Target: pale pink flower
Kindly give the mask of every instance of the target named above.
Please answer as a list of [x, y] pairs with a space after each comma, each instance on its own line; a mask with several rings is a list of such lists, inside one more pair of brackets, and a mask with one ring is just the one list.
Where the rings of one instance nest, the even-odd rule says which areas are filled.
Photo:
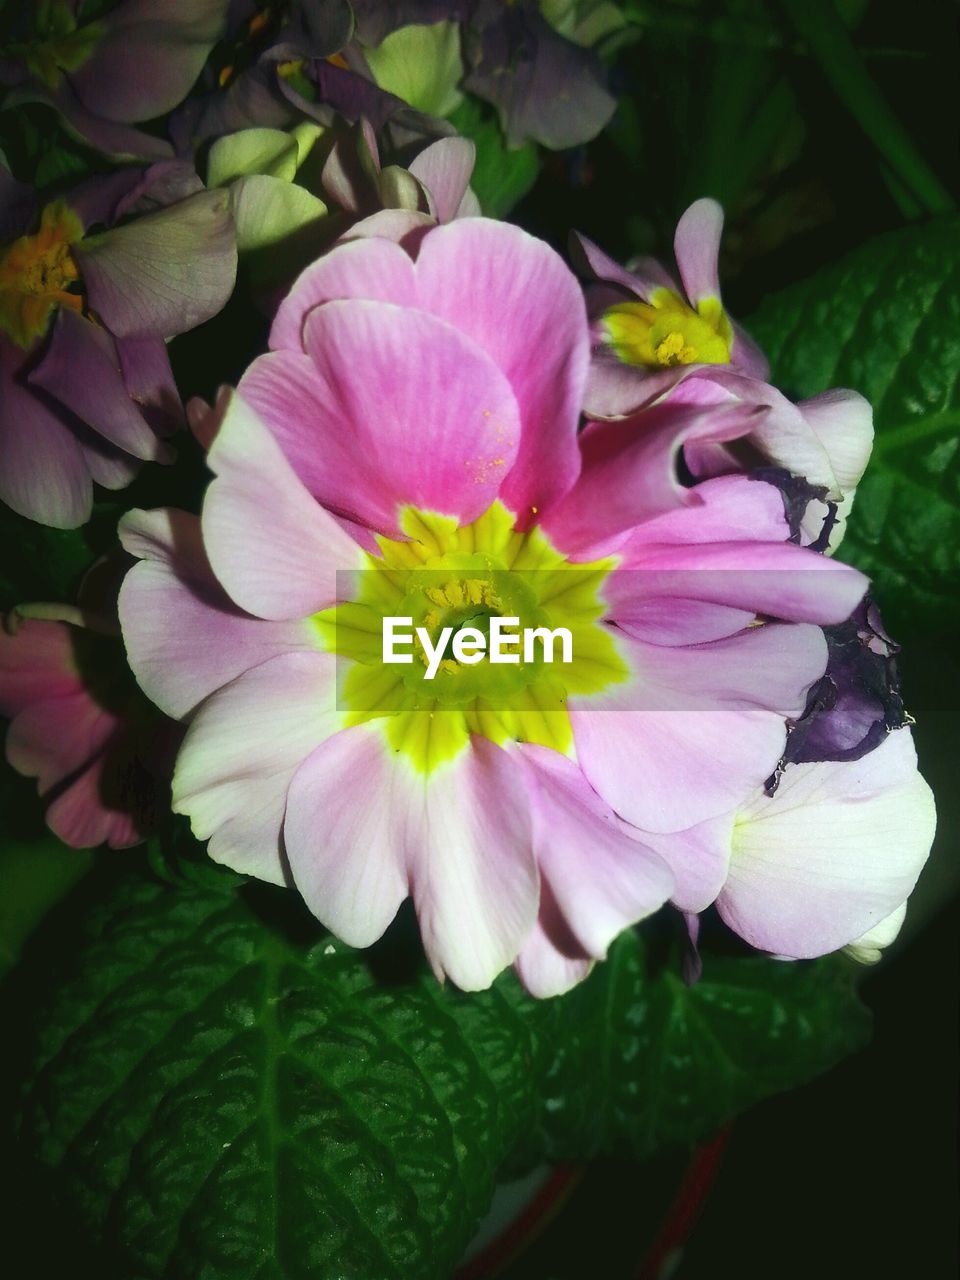
[[[677, 452], [700, 435], [744, 435], [757, 413], [753, 406], [660, 406], [638, 427], [600, 422], [576, 434], [589, 357], [588, 323], [577, 282], [554, 251], [515, 227], [470, 217], [425, 230], [415, 254], [382, 237], [343, 243], [304, 272], [276, 314], [268, 354], [255, 361], [208, 434], [212, 481], [199, 519], [177, 511], [133, 512], [120, 525], [125, 548], [140, 559], [121, 590], [121, 621], [132, 667], [146, 693], [168, 714], [191, 721], [174, 776], [173, 800], [216, 859], [262, 879], [295, 884], [320, 920], [348, 943], [364, 946], [379, 937], [409, 894], [434, 971], [469, 989], [484, 987], [510, 962], [537, 994], [561, 991], [582, 977], [622, 928], [655, 910], [673, 893], [673, 877], [652, 839], [724, 816], [750, 800], [783, 755], [787, 717], [798, 717], [828, 657], [821, 625], [845, 620], [862, 596], [866, 581], [854, 571], [792, 544], [779, 491], [736, 474], [684, 489], [676, 475]], [[379, 660], [380, 622], [408, 588], [430, 625], [504, 613], [504, 602], [576, 631], [575, 660], [566, 667], [522, 663], [507, 698], [493, 666], [452, 665], [427, 686], [422, 666], [389, 668]]]

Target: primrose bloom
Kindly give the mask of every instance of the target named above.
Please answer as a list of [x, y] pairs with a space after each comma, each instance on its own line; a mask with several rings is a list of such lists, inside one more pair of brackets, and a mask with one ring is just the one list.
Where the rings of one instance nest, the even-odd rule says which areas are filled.
[[639, 259], [628, 270], [618, 265], [584, 236], [575, 237], [588, 268], [600, 283], [588, 289], [588, 303], [593, 321], [594, 355], [585, 401], [586, 412], [597, 417], [621, 417], [660, 396], [684, 377], [690, 366], [728, 366], [759, 380], [767, 377], [768, 365], [760, 350], [724, 310], [720, 292], [718, 258], [724, 211], [715, 200], [701, 199], [692, 204], [678, 221], [673, 245], [682, 287], [656, 260]]
[[[374, 941], [410, 894], [434, 971], [469, 989], [484, 987], [511, 962], [536, 993], [561, 991], [582, 977], [620, 929], [657, 909], [674, 891], [673, 873], [653, 841], [732, 812], [774, 772], [786, 744], [786, 717], [799, 717], [828, 660], [822, 625], [847, 619], [866, 589], [860, 574], [792, 543], [779, 490], [741, 475], [721, 476], [687, 490], [676, 477], [675, 458], [684, 441], [715, 429], [718, 411], [730, 434], [748, 429], [754, 408], [657, 407], [640, 430], [602, 422], [576, 434], [590, 351], [586, 314], [575, 278], [550, 248], [510, 225], [469, 218], [425, 230], [415, 254], [384, 238], [344, 242], [304, 272], [276, 313], [268, 354], [256, 360], [221, 411], [207, 459], [214, 476], [199, 519], [179, 511], [131, 512], [120, 525], [125, 548], [140, 559], [121, 588], [120, 615], [130, 662], [143, 689], [167, 714], [191, 721], [175, 772], [172, 799], [217, 860], [274, 883], [294, 883], [321, 922], [354, 946]], [[548, 661], [545, 647], [497, 664], [490, 652], [498, 618], [571, 636], [571, 661]], [[404, 663], [384, 661], [385, 622], [399, 617], [412, 636]]]
[[85, 22], [76, 0], [50, 0], [20, 7], [12, 39], [7, 43], [0, 67], [0, 82], [21, 89], [28, 101], [40, 96], [60, 111], [66, 123], [90, 145], [107, 153], [155, 159], [173, 156], [170, 143], [130, 126], [166, 114], [184, 98], [196, 80], [212, 48], [224, 30], [229, 0], [123, 0], [110, 6], [97, 6], [97, 17]]
[[47, 825], [66, 844], [77, 849], [106, 843], [115, 850], [139, 844], [151, 831], [168, 784], [179, 730], [148, 705], [130, 678], [118, 637], [89, 629], [77, 608], [46, 609], [60, 618], [11, 618], [9, 629], [0, 628], [0, 714], [10, 720], [5, 742], [8, 763], [22, 775], [36, 778], [40, 795], [50, 798], [46, 814]]
[[232, 290], [236, 268], [236, 248], [226, 192], [204, 192], [195, 174], [175, 162], [162, 162], [146, 170], [132, 169], [89, 181], [68, 195], [39, 209], [33, 192], [0, 168], [0, 498], [23, 516], [57, 527], [77, 527], [90, 516], [93, 481], [115, 490], [129, 483], [142, 461], [169, 461], [170, 451], [162, 439], [180, 420], [180, 405], [163, 340], [216, 315]]

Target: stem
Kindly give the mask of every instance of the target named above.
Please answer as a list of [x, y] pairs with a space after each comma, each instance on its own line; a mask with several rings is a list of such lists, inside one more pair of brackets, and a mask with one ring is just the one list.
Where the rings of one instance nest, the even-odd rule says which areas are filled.
[[831, 0], [779, 0], [798, 34], [802, 38], [836, 93], [887, 162], [892, 172], [908, 189], [925, 210], [934, 214], [954, 209], [953, 198], [929, 166], [889, 106], [867, 70]]

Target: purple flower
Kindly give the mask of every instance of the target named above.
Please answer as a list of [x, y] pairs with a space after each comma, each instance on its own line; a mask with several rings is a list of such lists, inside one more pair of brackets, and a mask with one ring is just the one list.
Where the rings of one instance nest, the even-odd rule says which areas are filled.
[[163, 340], [193, 327], [220, 311], [233, 288], [237, 254], [226, 192], [205, 192], [195, 175], [179, 162], [162, 162], [146, 170], [130, 170], [91, 180], [40, 210], [31, 190], [0, 169], [0, 448], [0, 498], [21, 515], [59, 528], [77, 527], [90, 516], [93, 480], [113, 490], [128, 484], [142, 461], [168, 459], [170, 451], [160, 438], [179, 422], [180, 406]]
[[466, 38], [466, 58], [470, 68], [463, 87], [496, 107], [508, 144], [515, 147], [530, 139], [554, 150], [578, 145], [594, 138], [609, 121], [617, 104], [606, 87], [604, 69], [597, 54], [560, 34], [544, 17], [536, 0], [521, 0], [506, 6], [493, 0], [475, 2]]
[[7, 44], [0, 67], [0, 80], [20, 90], [10, 101], [45, 100], [58, 109], [66, 121], [86, 142], [104, 152], [154, 158], [172, 155], [170, 143], [128, 126], [161, 116], [182, 101], [195, 82], [215, 42], [223, 35], [229, 0], [123, 0], [93, 21], [82, 22], [82, 6], [68, 0], [29, 6], [31, 20], [22, 38]]

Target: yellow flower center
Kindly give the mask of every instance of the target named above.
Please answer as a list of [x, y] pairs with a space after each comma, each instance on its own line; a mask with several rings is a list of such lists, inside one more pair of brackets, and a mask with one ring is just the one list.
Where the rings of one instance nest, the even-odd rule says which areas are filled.
[[604, 312], [603, 321], [608, 340], [619, 358], [628, 364], [659, 368], [696, 363], [717, 364], [729, 363], [733, 337], [732, 326], [718, 298], [700, 299], [695, 310], [672, 290], [662, 288], [653, 292], [649, 302], [627, 302], [615, 305]]
[[53, 310], [57, 305], [82, 310], [83, 300], [78, 288], [79, 274], [69, 246], [82, 238], [83, 227], [76, 215], [60, 200], [44, 208], [39, 232], [16, 239], [0, 255], [0, 329], [25, 349], [45, 333]]
[[[344, 659], [338, 682], [338, 701], [347, 726], [380, 721], [390, 744], [424, 774], [458, 754], [476, 733], [503, 745], [510, 741], [536, 742], [567, 753], [573, 745], [567, 702], [569, 695], [588, 696], [626, 678], [627, 668], [610, 630], [601, 621], [605, 608], [598, 592], [614, 559], [571, 565], [538, 529], [517, 533], [512, 514], [498, 501], [473, 523], [459, 527], [453, 519], [407, 507], [400, 523], [409, 540], [377, 539], [381, 555], [370, 555], [358, 576], [353, 599], [317, 616], [322, 645]], [[410, 661], [389, 663], [384, 658], [384, 619], [408, 619]], [[476, 636], [489, 637], [508, 618], [517, 618], [510, 658], [497, 662]], [[457, 659], [451, 640], [469, 628], [470, 658]], [[561, 644], [549, 644], [543, 636], [562, 629], [570, 633], [569, 662]]]

